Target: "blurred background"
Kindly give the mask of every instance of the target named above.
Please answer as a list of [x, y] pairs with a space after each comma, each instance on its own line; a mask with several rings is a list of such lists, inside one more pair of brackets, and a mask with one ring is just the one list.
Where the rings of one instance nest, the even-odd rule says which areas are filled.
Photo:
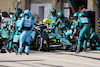
[[[47, 18], [50, 13], [50, 9], [53, 8], [54, 8], [58, 11], [56, 12], [62, 11], [64, 14], [64, 16], [70, 18], [68, 17], [72, 17], [70, 16], [75, 12], [82, 10], [92, 11], [92, 14], [88, 15], [89, 16], [90, 16], [92, 20], [91, 20], [93, 28], [96, 30], [94, 31], [98, 33], [100, 32], [99, 27], [100, 24], [98, 24], [99, 20], [100, 12], [100, 0], [0, 0], [0, 15], [3, 11], [4, 13], [2, 14], [9, 14], [11, 15], [13, 11], [16, 7], [22, 9], [23, 12], [25, 9], [29, 9], [34, 17], [35, 17], [34, 21], [37, 22], [41, 21], [45, 18]], [[7, 17], [6, 19], [4, 20], [10, 21]], [[18, 3], [19, 1], [19, 5]], [[8, 17], [10, 16], [6, 16]]]

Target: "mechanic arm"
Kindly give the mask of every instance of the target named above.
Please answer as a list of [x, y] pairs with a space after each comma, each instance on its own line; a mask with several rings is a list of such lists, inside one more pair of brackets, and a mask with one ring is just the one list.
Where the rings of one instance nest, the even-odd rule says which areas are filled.
[[20, 28], [23, 28], [24, 21], [25, 21], [23, 17], [20, 22]]
[[31, 29], [35, 28], [34, 27], [34, 21], [32, 19], [31, 24], [32, 22]]

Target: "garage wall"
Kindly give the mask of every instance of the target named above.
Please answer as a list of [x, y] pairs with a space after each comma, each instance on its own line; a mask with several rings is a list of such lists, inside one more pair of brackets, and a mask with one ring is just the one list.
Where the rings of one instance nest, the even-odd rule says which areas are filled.
[[47, 18], [50, 13], [51, 7], [52, 9], [52, 4], [50, 3], [45, 3], [44, 6], [44, 11], [45, 15], [44, 13], [44, 18]]
[[[14, 10], [16, 5], [18, 1], [18, 0], [0, 0], [0, 8], [1, 12], [5, 11], [9, 12], [13, 12], [13, 10]], [[23, 12], [26, 8], [27, 6], [28, 8], [27, 4], [28, 5], [27, 3], [29, 2], [26, 2], [31, 0], [20, 0], [21, 1], [21, 5], [18, 7], [22, 8]]]
[[99, 9], [96, 3], [94, 1], [93, 4], [93, 8], [95, 12], [95, 32], [99, 33], [97, 32], [99, 31], [98, 28], [98, 23], [99, 13]]
[[0, 0], [0, 7], [1, 11], [5, 11], [10, 12], [8, 11], [13, 11], [14, 7], [14, 3], [18, 2], [16, 1], [18, 0]]
[[31, 3], [30, 10], [32, 14], [36, 14], [39, 15], [39, 6], [44, 6], [44, 4], [40, 4], [36, 3], [38, 4], [34, 3]]
[[95, 32], [99, 33], [98, 32], [98, 23], [99, 13], [99, 9], [96, 3], [95, 2], [97, 1], [93, 0], [88, 0], [87, 4], [88, 2], [88, 8], [89, 10], [92, 9], [95, 11]]
[[[30, 10], [33, 15], [38, 15], [42, 21], [43, 20], [43, 18], [47, 18], [50, 12], [51, 7], [52, 8], [52, 4], [51, 3], [31, 3]], [[43, 11], [39, 10], [39, 7], [44, 7], [44, 13], [43, 13]], [[44, 14], [43, 17], [40, 16], [41, 14]], [[41, 14], [40, 14], [41, 13]], [[41, 19], [42, 18], [42, 19]]]
[[4, 2], [0, 2], [0, 8], [1, 12], [4, 11], [8, 11], [6, 12], [13, 11], [13, 2], [6, 2], [8, 3]]

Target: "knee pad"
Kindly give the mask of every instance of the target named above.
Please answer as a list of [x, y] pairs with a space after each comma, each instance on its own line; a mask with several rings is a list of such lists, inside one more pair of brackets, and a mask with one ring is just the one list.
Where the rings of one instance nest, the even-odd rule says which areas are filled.
[[29, 46], [29, 43], [27, 42], [24, 44], [27, 46]]
[[25, 45], [25, 43], [23, 43], [22, 46], [23, 48]]

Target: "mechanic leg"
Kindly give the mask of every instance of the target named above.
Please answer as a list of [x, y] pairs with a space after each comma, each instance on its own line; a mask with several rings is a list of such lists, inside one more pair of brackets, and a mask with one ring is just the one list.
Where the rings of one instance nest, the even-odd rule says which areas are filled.
[[18, 52], [22, 52], [23, 50], [23, 48], [25, 44], [24, 45], [25, 39], [25, 33], [23, 32], [20, 37], [20, 44]]
[[77, 52], [78, 54], [81, 48], [82, 43], [82, 39], [85, 37], [86, 27], [83, 27], [79, 34], [78, 42], [76, 54]]
[[86, 51], [87, 44], [87, 40], [90, 39], [90, 35], [89, 37], [90, 33], [90, 27], [86, 27], [85, 35], [85, 39], [83, 45], [83, 49], [84, 47], [83, 51]]
[[7, 44], [7, 48], [9, 48], [10, 47], [8, 42]]
[[29, 53], [29, 46], [30, 46], [28, 42], [26, 42], [25, 45], [26, 45], [25, 48], [25, 53]]
[[55, 31], [56, 37], [58, 33], [58, 26], [57, 28], [56, 26]]
[[7, 42], [7, 45], [5, 41], [4, 43], [3, 41], [4, 47], [8, 48], [9, 46]]
[[86, 31], [86, 27], [83, 27], [79, 34], [78, 43], [77, 49], [80, 49], [82, 44], [82, 40], [85, 36]]
[[84, 40], [83, 47], [83, 51], [86, 51], [87, 44], [87, 40]]
[[29, 52], [30, 40], [31, 35], [29, 34], [26, 38], [25, 43], [26, 41], [25, 53], [29, 53]]
[[10, 42], [9, 45], [9, 49], [13, 48], [12, 47], [12, 42]]
[[78, 39], [78, 43], [76, 53], [79, 53], [81, 48], [82, 43], [81, 39]]
[[84, 40], [83, 47], [85, 49], [87, 45], [87, 40]]
[[81, 39], [78, 39], [78, 43], [77, 48], [79, 51], [81, 49], [82, 41]]
[[24, 42], [21, 46], [20, 44], [20, 49], [19, 47], [18, 52], [22, 52], [25, 45]]

